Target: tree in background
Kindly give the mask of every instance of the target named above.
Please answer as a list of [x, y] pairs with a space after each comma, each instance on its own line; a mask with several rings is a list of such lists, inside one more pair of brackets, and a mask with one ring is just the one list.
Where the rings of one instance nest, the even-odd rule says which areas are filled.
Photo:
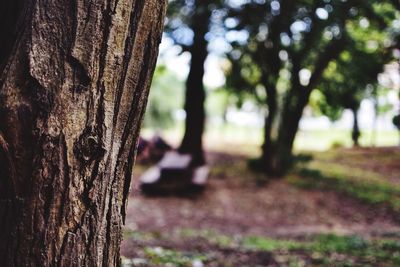
[[161, 38], [166, 2], [158, 0], [137, 1], [121, 0], [116, 2], [106, 1], [0, 1], [0, 171], [0, 261], [2, 266], [120, 266], [119, 248], [122, 237], [122, 231], [140, 125], [157, 56], [158, 46]]
[[349, 109], [353, 114], [353, 121], [352, 138], [354, 146], [359, 146], [359, 138], [361, 134], [358, 119], [358, 111], [362, 100], [368, 97], [374, 97], [378, 83], [378, 74], [382, 72], [385, 64], [389, 63], [392, 60], [391, 51], [384, 46], [385, 34], [378, 31], [378, 29], [372, 29], [367, 27], [368, 21], [364, 19], [365, 28], [361, 29], [354, 33], [362, 36], [358, 38], [366, 38], [365, 42], [354, 42], [346, 51], [342, 52], [338, 59], [330, 63], [324, 74], [321, 82], [318, 87], [324, 96], [319, 103], [320, 110], [332, 120], [340, 118], [344, 109]]
[[210, 32], [213, 10], [216, 10], [220, 4], [221, 0], [196, 0], [192, 1], [186, 0], [174, 0], [170, 2], [168, 10], [168, 19], [166, 29], [168, 36], [172, 38], [176, 44], [182, 47], [182, 51], [188, 51], [191, 55], [190, 70], [186, 82], [186, 91], [184, 108], [186, 112], [185, 131], [183, 139], [179, 148], [179, 152], [192, 155], [195, 164], [200, 165], [205, 164], [205, 159], [203, 149], [202, 137], [205, 125], [205, 111], [204, 104], [206, 95], [203, 80], [205, 71], [204, 66], [208, 53], [208, 41], [210, 37], [206, 35]]
[[[352, 44], [361, 42], [357, 36], [349, 34], [349, 27], [360, 27], [359, 22], [363, 19], [368, 19], [370, 25], [383, 31], [387, 28], [387, 24], [380, 12], [387, 13], [385, 17], [393, 18], [393, 8], [384, 3], [373, 3], [369, 1], [279, 1], [250, 1], [243, 5], [232, 8], [226, 20], [234, 23], [227, 23], [227, 31], [244, 32], [249, 36], [246, 43], [232, 42], [232, 51], [227, 55], [232, 64], [231, 74], [237, 81], [252, 76], [252, 82], [262, 86], [266, 93], [266, 102], [268, 109], [265, 121], [264, 140], [260, 164], [267, 173], [273, 175], [283, 175], [293, 162], [292, 150], [293, 144], [304, 108], [307, 104], [312, 90], [317, 87], [322, 78], [324, 72], [332, 61], [336, 59]], [[245, 65], [252, 67], [247, 67], [248, 71], [243, 71]], [[241, 89], [239, 83], [236, 88]]]
[[[394, 116], [393, 119], [393, 123], [398, 130], [399, 132], [399, 138], [400, 136], [400, 114], [398, 114]], [[400, 142], [399, 143], [400, 145]]]

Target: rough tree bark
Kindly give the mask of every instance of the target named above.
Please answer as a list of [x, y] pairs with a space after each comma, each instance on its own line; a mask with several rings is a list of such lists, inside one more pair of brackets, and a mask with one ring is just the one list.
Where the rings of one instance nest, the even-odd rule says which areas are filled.
[[[0, 1], [1, 24], [0, 33], [0, 172], [0, 261], [2, 266], [119, 266], [119, 250], [121, 234], [140, 125], [156, 60], [163, 24], [166, 2], [161, 0], [101, 0], [95, 1], [47, 0], [19, 1]], [[13, 12], [5, 17], [3, 12]]]
[[191, 58], [191, 64], [189, 74], [186, 83], [186, 89], [185, 104], [184, 108], [186, 112], [185, 131], [181, 144], [179, 148], [179, 152], [192, 155], [194, 164], [201, 165], [205, 163], [205, 159], [203, 149], [202, 137], [204, 132], [205, 116], [204, 101], [205, 103], [205, 91], [203, 81], [203, 77], [205, 72], [204, 65], [208, 54], [207, 47], [208, 43], [205, 37], [208, 31], [211, 13], [208, 6], [210, 1], [201, 0], [196, 2], [196, 7], [198, 10], [193, 18], [193, 27], [194, 37], [193, 44], [190, 48]]

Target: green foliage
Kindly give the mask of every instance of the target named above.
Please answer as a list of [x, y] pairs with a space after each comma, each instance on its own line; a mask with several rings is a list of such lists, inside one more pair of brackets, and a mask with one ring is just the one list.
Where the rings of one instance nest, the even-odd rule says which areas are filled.
[[144, 127], [159, 129], [162, 129], [170, 127], [174, 125], [174, 118], [173, 116], [175, 111], [182, 107], [184, 87], [183, 82], [178, 79], [175, 74], [162, 65], [160, 65], [156, 69], [152, 86], [150, 91], [149, 98], [144, 120]]
[[[231, 87], [239, 90], [252, 91], [258, 83], [265, 86], [269, 83], [277, 83], [277, 77], [272, 81], [266, 77], [278, 76], [281, 69], [286, 69], [290, 71], [299, 70], [290, 64], [302, 64], [298, 67], [320, 72], [316, 59], [327, 48], [327, 44], [344, 37], [347, 39], [345, 51], [348, 55], [353, 50], [369, 52], [371, 56], [383, 49], [382, 41], [388, 42], [388, 34], [384, 31], [395, 17], [395, 12], [388, 3], [356, 2], [351, 4], [340, 1], [330, 1], [327, 6], [321, 1], [294, 1], [290, 4], [283, 2], [279, 3], [271, 1], [248, 1], [243, 5], [231, 7], [227, 14], [227, 18], [236, 21], [233, 26], [227, 25], [227, 32], [247, 32], [249, 37], [246, 41], [233, 39], [229, 40], [233, 49], [226, 55], [231, 63], [231, 68], [228, 72], [227, 84]], [[370, 60], [367, 65], [375, 65]], [[368, 61], [368, 57], [359, 59]]]
[[339, 118], [343, 109], [358, 110], [360, 104], [363, 99], [367, 97], [371, 97], [375, 95], [378, 81], [377, 78], [378, 74], [383, 71], [383, 66], [392, 60], [391, 51], [386, 48], [385, 43], [389, 42], [390, 35], [386, 32], [380, 32], [378, 27], [371, 27], [369, 20], [363, 16], [358, 20], [353, 21], [346, 26], [353, 41], [347, 50], [343, 51], [339, 57], [330, 63], [323, 76], [318, 88], [325, 96], [318, 99], [316, 107], [320, 109], [323, 114], [328, 116], [331, 120], [335, 120]]
[[[320, 113], [328, 115], [331, 119], [339, 119], [343, 108], [351, 107], [355, 111], [369, 89], [377, 80], [377, 75], [392, 56], [388, 46], [392, 41], [392, 36], [389, 31], [392, 20], [398, 16], [390, 1], [319, 1], [281, 1], [269, 0], [265, 1], [251, 0], [241, 5], [232, 7], [227, 13], [227, 22], [233, 21], [236, 23], [226, 23], [227, 33], [245, 34], [248, 38], [231, 38], [230, 42], [232, 50], [227, 53], [227, 57], [230, 62], [230, 67], [227, 71], [227, 88], [244, 98], [252, 94], [256, 102], [268, 108], [268, 119], [265, 127], [267, 147], [276, 147], [269, 154], [275, 161], [275, 172], [282, 173], [292, 164], [286, 164], [292, 156], [292, 143], [298, 129], [300, 118], [313, 90], [319, 87], [323, 94], [314, 96], [312, 105], [320, 109]], [[266, 92], [262, 95], [258, 94], [260, 88]]]

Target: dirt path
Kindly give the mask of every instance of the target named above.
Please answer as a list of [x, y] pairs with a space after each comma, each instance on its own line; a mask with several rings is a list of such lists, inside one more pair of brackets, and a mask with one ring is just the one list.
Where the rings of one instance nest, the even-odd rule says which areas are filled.
[[213, 166], [208, 188], [200, 197], [192, 199], [173, 197], [149, 198], [141, 195], [134, 184], [127, 212], [126, 229], [141, 231], [171, 232], [180, 229], [211, 229], [223, 234], [258, 235], [272, 237], [294, 238], [319, 233], [356, 234], [365, 236], [382, 235], [400, 231], [400, 218], [394, 214], [382, 208], [365, 204], [359, 201], [337, 193], [300, 189], [293, 186], [284, 180], [275, 180], [261, 187], [256, 186], [256, 175], [247, 172], [244, 158], [213, 153], [209, 157], [209, 161]]
[[[333, 266], [342, 264], [362, 266], [366, 264], [373, 266], [398, 266], [400, 262], [400, 216], [382, 206], [366, 204], [353, 197], [332, 191], [323, 191], [319, 189], [307, 190], [297, 187], [287, 179], [270, 181], [262, 186], [258, 185], [260, 181], [265, 181], [265, 177], [248, 171], [246, 157], [235, 156], [219, 153], [210, 153], [207, 157], [212, 168], [208, 186], [204, 193], [195, 198], [166, 197], [150, 198], [141, 195], [138, 189], [137, 180], [133, 186], [126, 219], [125, 239], [122, 245], [122, 254], [124, 258], [124, 266], [278, 266]], [[378, 150], [374, 153], [384, 154], [379, 163], [373, 156], [374, 151], [346, 151], [353, 160], [344, 162], [340, 153], [318, 155], [318, 159], [325, 162], [345, 166], [349, 162], [361, 166], [369, 174], [376, 170], [375, 166], [379, 166], [379, 171], [383, 178], [398, 177], [397, 165], [392, 165], [396, 160], [386, 151]], [[139, 166], [136, 171], [138, 176], [143, 169]], [[310, 242], [318, 243], [310, 248]], [[319, 236], [326, 237], [318, 242]]]

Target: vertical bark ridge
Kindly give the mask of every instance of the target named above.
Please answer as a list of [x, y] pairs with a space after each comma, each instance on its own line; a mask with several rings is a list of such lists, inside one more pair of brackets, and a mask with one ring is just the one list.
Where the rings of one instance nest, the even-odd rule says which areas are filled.
[[121, 231], [140, 126], [157, 57], [157, 48], [161, 37], [166, 1], [152, 0], [138, 0], [66, 1], [53, 1], [36, 0], [27, 9], [29, 15], [24, 18], [24, 28], [0, 74], [0, 141], [6, 144], [9, 160], [0, 153], [0, 165], [11, 169], [10, 162], [14, 162], [16, 172], [12, 176], [9, 172], [2, 182], [12, 184], [10, 190], [0, 192], [0, 226], [4, 231], [0, 236], [0, 261], [7, 266], [115, 266], [119, 264], [119, 245], [122, 238]]

